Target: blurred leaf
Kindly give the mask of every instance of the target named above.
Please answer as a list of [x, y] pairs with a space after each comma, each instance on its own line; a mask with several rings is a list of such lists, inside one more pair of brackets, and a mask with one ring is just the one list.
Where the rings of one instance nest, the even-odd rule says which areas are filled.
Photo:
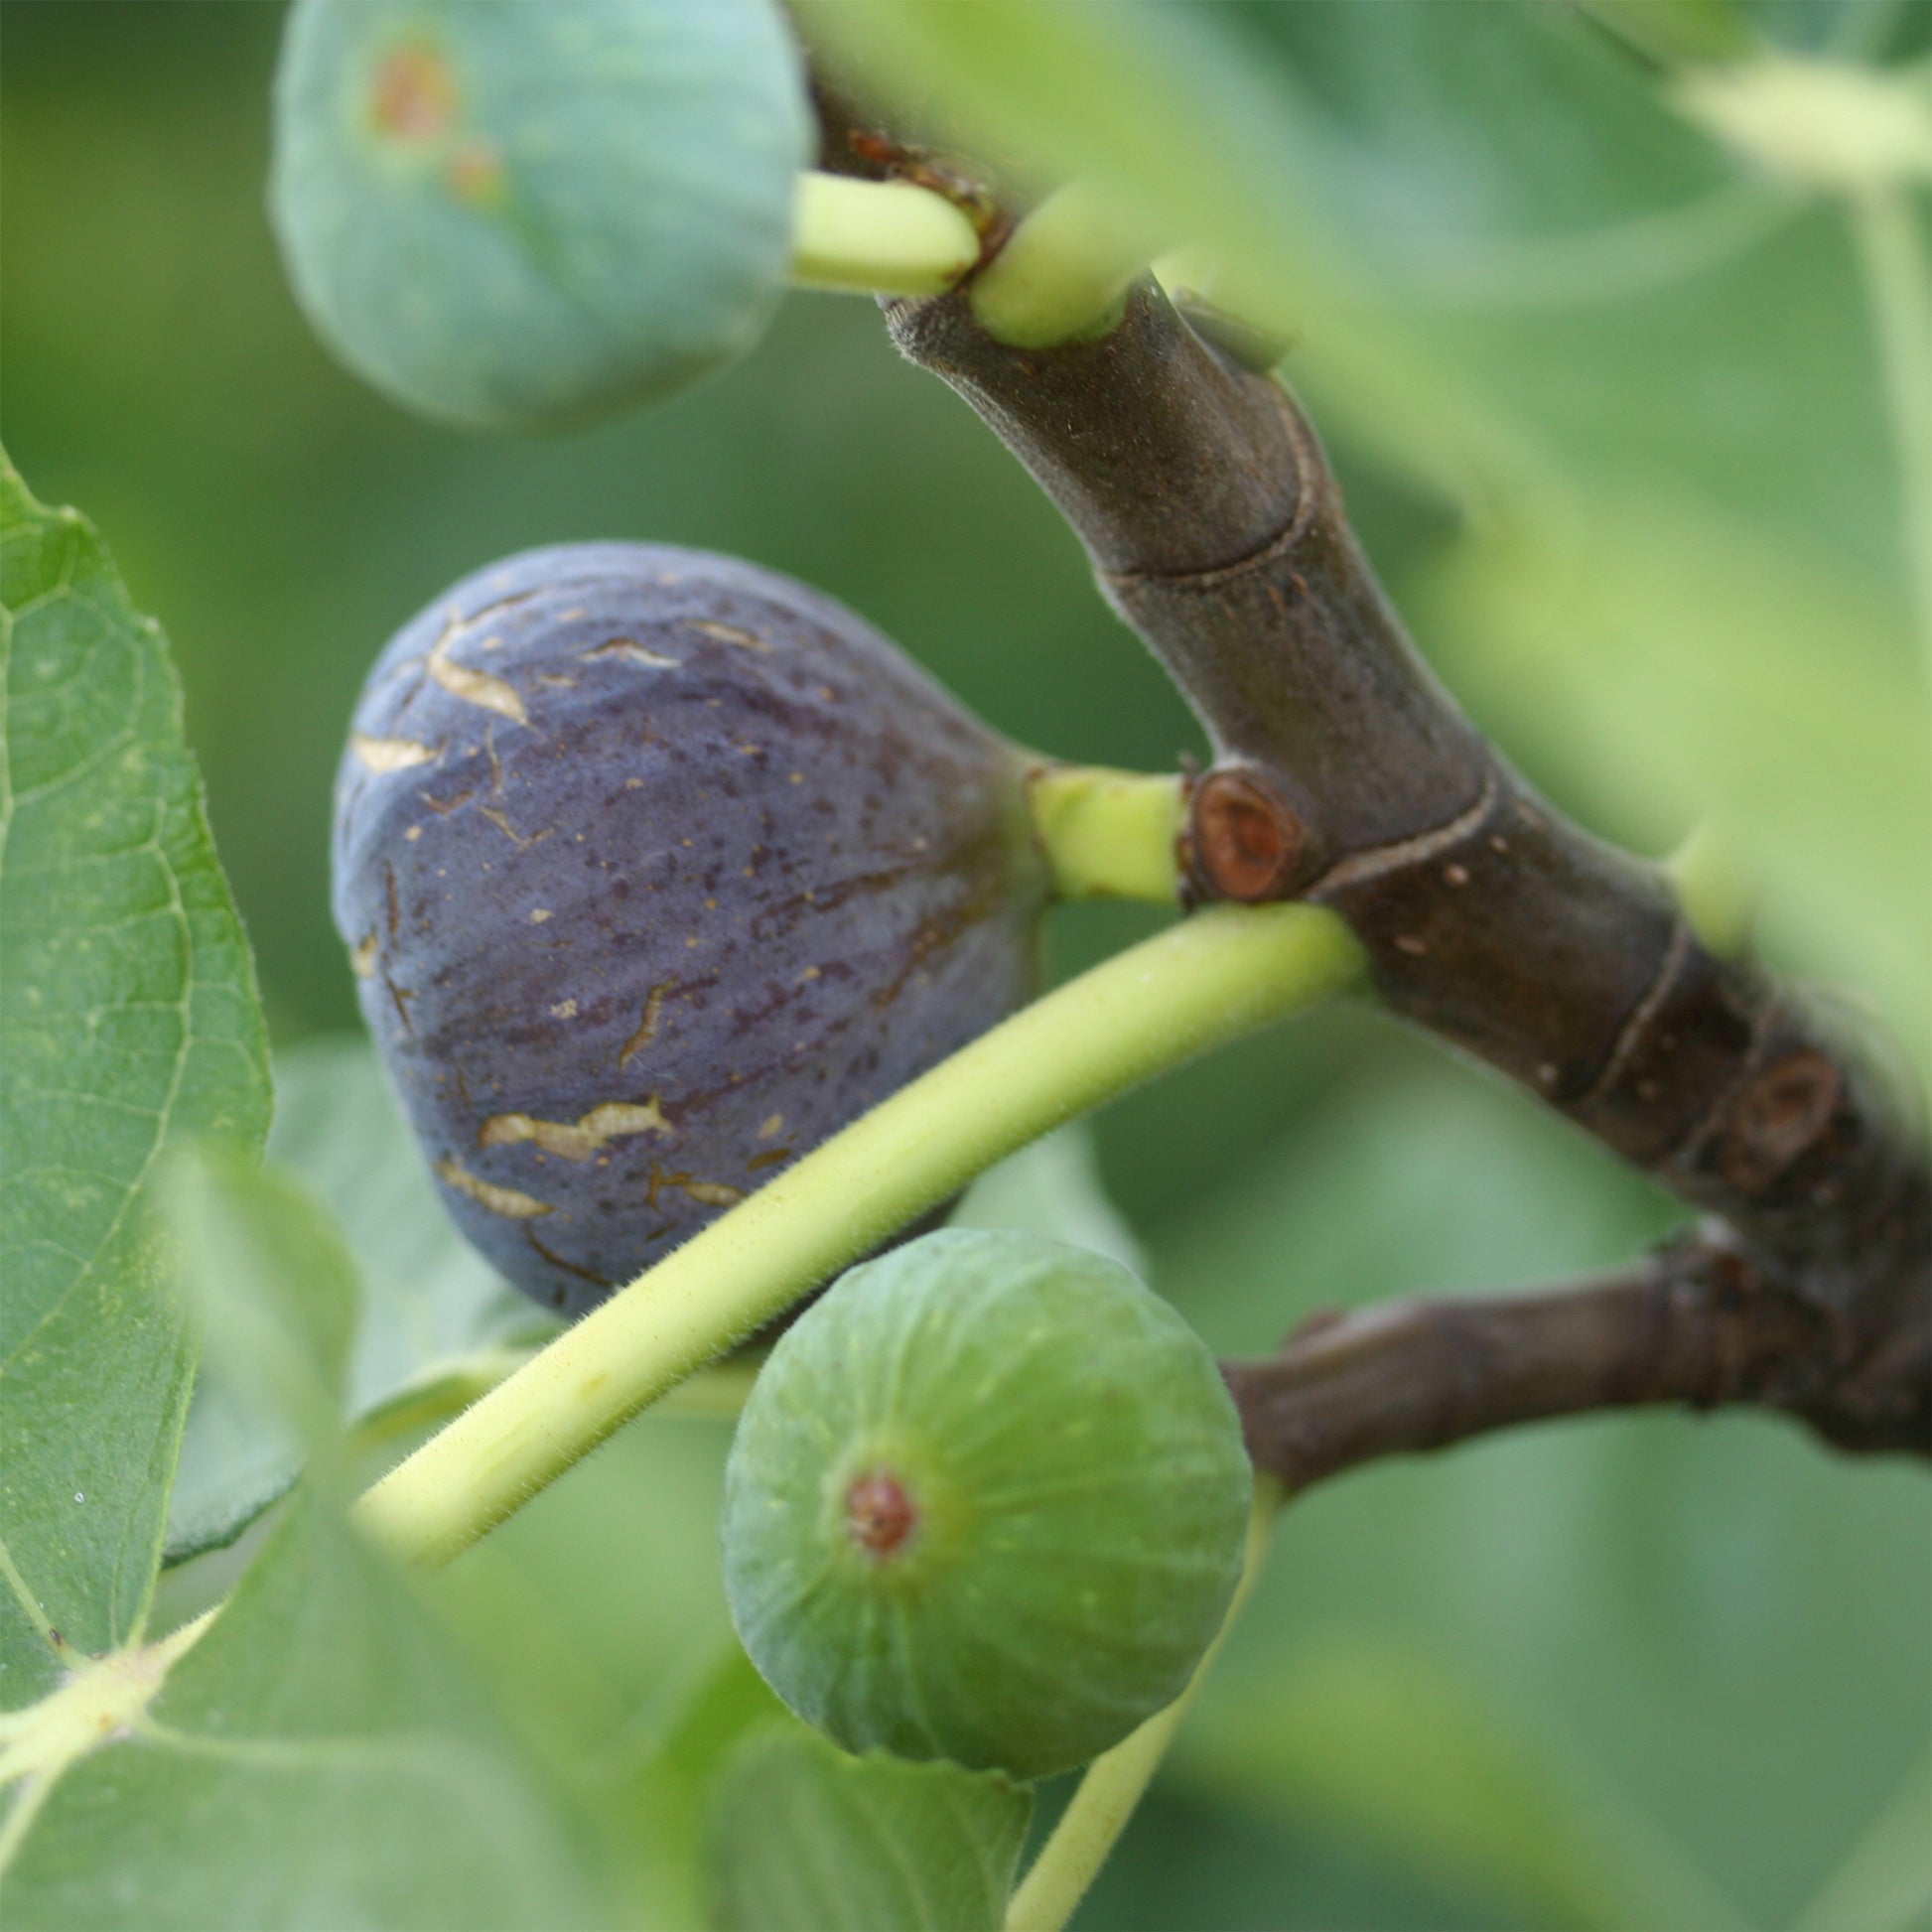
[[[1753, 1924], [1790, 1923], [1924, 1752], [1932, 1679], [1932, 1529], [1920, 1470], [1829, 1455], [1795, 1426], [1763, 1416], [1590, 1418], [1512, 1432], [1443, 1455], [1387, 1463], [1313, 1490], [1283, 1517], [1273, 1557], [1201, 1702], [1201, 1736], [1267, 1707], [1275, 1679], [1306, 1688], [1315, 1659], [1354, 1647], [1428, 1659], [1519, 1741], [1557, 1797], [1570, 1794], [1619, 1842], [1627, 1834], [1659, 1869], [1698, 1864]], [[1418, 1051], [1404, 1076], [1364, 1084], [1281, 1140], [1248, 1177], [1157, 1243], [1162, 1285], [1219, 1347], [1258, 1350], [1309, 1309], [1410, 1293], [1481, 1290], [1617, 1263], [1663, 1229], [1676, 1210], [1566, 1126], [1491, 1082]], [[1332, 1829], [1332, 1816], [1285, 1794], [1265, 1754], [1215, 1758], [1214, 1794], [1252, 1804], [1304, 1834]], [[1393, 1855], [1407, 1839], [1396, 1793], [1363, 1818], [1364, 1843]], [[1680, 1915], [1621, 1921], [1663, 1932], [1701, 1920]], [[1440, 1876], [1447, 1870], [1425, 1837], [1411, 1848]], [[1593, 1884], [1594, 1853], [1575, 1882]]]
[[8, 690], [0, 750], [0, 1039], [7, 1072], [0, 1107], [0, 1706], [25, 1703], [52, 1684], [59, 1666], [45, 1634], [52, 1625], [79, 1652], [105, 1650], [139, 1632], [150, 1595], [194, 1358], [193, 1343], [165, 1286], [139, 1192], [163, 1148], [200, 1134], [251, 1151], [265, 1133], [270, 1088], [249, 954], [207, 830], [198, 778], [182, 737], [179, 693], [158, 627], [134, 614], [98, 535], [75, 512], [45, 510], [0, 457], [0, 636]]
[[[1432, 0], [1385, 0], [1371, 8], [1075, 0], [1045, 9], [1011, 0], [807, 0], [807, 28], [876, 88], [937, 101], [1004, 163], [1016, 159], [1046, 182], [1087, 174], [1140, 213], [1158, 248], [1184, 243], [1219, 260], [1215, 299], [1299, 334], [1289, 369], [1331, 434], [1338, 426], [1396, 473], [1466, 505], [1542, 499], [1556, 486], [1658, 479], [1717, 487], [1742, 506], [1778, 513], [1793, 536], [1840, 541], [1881, 566], [1892, 475], [1865, 320], [1837, 227], [1814, 222], [1796, 247], [1778, 234], [1801, 202], [1747, 175], [1670, 109], [1652, 75], [1582, 18], [1539, 0], [1446, 9]], [[1795, 439], [1834, 450], [1831, 467], [1778, 460]]]
[[1182, 1748], [1190, 1774], [1358, 1836], [1433, 1876], [1508, 1898], [1537, 1923], [1622, 1931], [1641, 1926], [1696, 1926], [1707, 1932], [1741, 1924], [1738, 1914], [1661, 1839], [1584, 1774], [1575, 1751], [1552, 1752], [1493, 1693], [1464, 1683], [1429, 1653], [1396, 1643], [1333, 1639], [1302, 1649], [1289, 1666], [1258, 1680], [1230, 1676], [1193, 1725]]
[[785, 1709], [758, 1672], [735, 1638], [722, 1645], [703, 1669], [675, 1687], [675, 1695], [664, 1702], [669, 1709], [653, 1709], [648, 1757], [656, 1773], [682, 1781], [692, 1793], [706, 1789], [749, 1730], [784, 1717]]
[[483, 1692], [379, 1560], [311, 1501], [284, 1523], [206, 1635], [175, 1667], [146, 1716], [75, 1763], [52, 1789], [6, 1875], [7, 1924], [19, 1931], [136, 1923], [152, 1932], [275, 1932], [275, 1928], [591, 1928], [612, 1923], [583, 1836], [545, 1772], [505, 1728]]
[[420, 1152], [386, 1082], [371, 1042], [361, 1034], [311, 1039], [277, 1056], [277, 1113], [268, 1154], [293, 1170], [336, 1212], [366, 1284], [364, 1317], [357, 1330], [349, 1379], [351, 1414], [359, 1414], [421, 1379], [426, 1365], [492, 1346], [519, 1345], [548, 1337], [560, 1327], [555, 1317], [504, 1283], [461, 1236], [433, 1192]]
[[265, 1427], [257, 1410], [225, 1383], [199, 1380], [196, 1385], [183, 1438], [176, 1481], [167, 1498], [166, 1534], [162, 1552], [164, 1574], [202, 1556], [226, 1549], [291, 1489], [300, 1472], [300, 1460], [280, 1431]]
[[1174, 1927], [1196, 1932], [1556, 1932], [1546, 1920], [1518, 1915], [1498, 1894], [1433, 1882], [1410, 1865], [1314, 1817], [1293, 1820], [1170, 1772], [1156, 1783], [1071, 1922], [1073, 1932], [1119, 1932], [1122, 1927]]
[[332, 1216], [286, 1173], [185, 1155], [173, 1164], [163, 1182], [163, 1202], [179, 1255], [183, 1296], [201, 1323], [207, 1371], [241, 1396], [260, 1424], [300, 1450], [328, 1454], [340, 1437], [343, 1385], [355, 1313], [356, 1274]]
[[774, 1702], [742, 1659], [731, 1676], [736, 1651], [715, 1551], [727, 1431], [708, 1424], [646, 1417], [631, 1426], [427, 1586], [439, 1617], [460, 1633], [489, 1683], [552, 1756], [616, 1818], [624, 1853], [648, 1886], [651, 1910], [637, 1914], [648, 1924], [696, 1925], [702, 1917], [700, 1799], [714, 1757], [741, 1726], [773, 1710]]
[[[443, 1632], [424, 1617], [406, 1585], [311, 1492], [298, 1502], [205, 1630], [79, 1668], [47, 1704], [24, 1714], [25, 1776], [6, 1846], [9, 1926], [122, 1923], [189, 1928], [364, 1925], [588, 1925], [610, 1921], [594, 1903], [589, 1815], [575, 1819], [534, 1754], [508, 1731]], [[307, 1460], [332, 1464], [353, 1309], [353, 1270], [327, 1212], [286, 1177], [179, 1156], [163, 1193], [191, 1298], [206, 1333], [210, 1381], [231, 1388], [265, 1427], [294, 1431]], [[143, 1693], [110, 1724], [61, 1724], [61, 1707], [118, 1664]]]
[[607, 1750], [622, 1784], [624, 1809], [642, 1843], [659, 1905], [671, 1925], [701, 1928], [710, 1926], [713, 1883], [707, 1861], [706, 1822], [718, 1774], [750, 1732], [790, 1718], [749, 1660], [728, 1627], [710, 1651], [672, 1677], [651, 1698], [631, 1725]]
[[1376, 8], [1066, 4], [1041, 10], [1010, 0], [843, 0], [806, 18], [885, 80], [917, 82], [1045, 177], [1088, 169], [1144, 210], [1151, 228], [1222, 248], [1237, 308], [1246, 292], [1303, 330], [1290, 369], [1318, 410], [1399, 470], [1485, 511], [1422, 579], [1413, 609], [1479, 718], [1514, 756], [1616, 835], [1662, 850], [1713, 810], [1756, 832], [1769, 862], [1767, 928], [1785, 958], [1874, 996], [1923, 1055], [1932, 1050], [1922, 994], [1932, 943], [1924, 699], [1899, 593], [1894, 473], [1869, 331], [1841, 222], [1746, 178], [1664, 102], [1650, 75], [1585, 21], [1551, 6], [1386, 0]]
[[1932, 1756], [1923, 1756], [1900, 1778], [1898, 1787], [1798, 1919], [1799, 1932], [1915, 1932], [1932, 1914]]
[[1748, 19], [1736, 0], [1573, 0], [1575, 4], [1647, 58], [1668, 64], [1726, 60], [1748, 52], [1754, 42]]
[[1890, 1801], [1884, 1805], [1798, 1920], [1801, 1932], [1908, 1932], [1932, 1917], [1932, 1755], [1910, 1766]]
[[[268, 1151], [334, 1211], [363, 1285], [347, 1371], [344, 1418], [385, 1438], [400, 1435], [421, 1419], [454, 1413], [501, 1372], [501, 1351], [532, 1345], [556, 1331], [556, 1320], [499, 1280], [457, 1232], [435, 1196], [369, 1042], [360, 1036], [312, 1040], [277, 1058], [277, 1112]], [[195, 1394], [170, 1510], [166, 1560], [173, 1565], [228, 1543], [287, 1489], [298, 1466], [286, 1444], [242, 1410], [219, 1382], [202, 1384]]]
[[1186, 1221], [1162, 1231], [1154, 1263], [1165, 1292], [1221, 1353], [1263, 1352], [1314, 1309], [1353, 1307], [1401, 1295], [1483, 1291], [1552, 1279], [1624, 1260], [1681, 1219], [1684, 1211], [1559, 1119], [1510, 1089], [1422, 1049], [1382, 1079], [1366, 1078], [1269, 1148], [1249, 1172]]
[[[1220, 24], [1228, 10], [1158, 4], [1159, 0], [1066, 0], [1047, 8], [1020, 0], [806, 0], [797, 8], [811, 41], [867, 94], [934, 103], [962, 123], [981, 150], [1024, 168], [1039, 187], [1084, 174], [1106, 187], [1121, 220], [1146, 234], [1149, 258], [1180, 243], [1211, 250], [1226, 267], [1213, 297], [1231, 310], [1319, 341], [1330, 394], [1390, 463], [1458, 498], [1522, 474], [1528, 454], [1516, 436], [1428, 345], [1395, 329], [1361, 262], [1336, 240], [1321, 217], [1323, 118], [1286, 73], [1268, 70]], [[1400, 417], [1400, 436], [1381, 433]]]
[[1090, 1125], [1078, 1123], [1054, 1132], [985, 1173], [970, 1186], [949, 1221], [952, 1226], [1020, 1230], [1109, 1256], [1147, 1280], [1148, 1260], [1131, 1227], [1108, 1197], [1101, 1178]]
[[1508, 738], [1554, 749], [1569, 797], [1638, 849], [1664, 850], [1714, 807], [1741, 832], [1764, 884], [1766, 936], [1789, 963], [1863, 991], [1923, 1058], [1932, 1054], [1932, 1027], [1923, 995], [1932, 958], [1932, 765], [1924, 755], [1931, 718], [1902, 615], [1859, 580], [1739, 528], [1693, 501], [1597, 501], [1586, 538], [1549, 515], [1491, 531], [1449, 557], [1423, 584], [1421, 604], [1473, 705]]
[[721, 1925], [728, 1932], [998, 1932], [1031, 1814], [1031, 1795], [997, 1772], [971, 1773], [945, 1762], [913, 1763], [881, 1755], [851, 1758], [802, 1725], [789, 1723], [748, 1739], [725, 1772], [713, 1800], [713, 1856]]

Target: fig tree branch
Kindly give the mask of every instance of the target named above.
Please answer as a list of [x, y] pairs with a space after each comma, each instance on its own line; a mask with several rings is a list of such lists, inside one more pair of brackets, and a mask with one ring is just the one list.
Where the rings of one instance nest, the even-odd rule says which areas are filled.
[[1306, 900], [1340, 911], [1365, 949], [1374, 986], [1390, 1009], [1456, 1048], [1485, 1061], [1685, 1200], [1721, 1218], [1759, 1291], [1830, 1335], [1830, 1372], [1890, 1422], [1827, 1434], [1848, 1448], [1932, 1447], [1932, 1408], [1920, 1354], [1900, 1340], [1920, 1321], [1932, 1260], [1932, 1193], [1921, 1131], [1877, 1056], [1829, 1025], [1821, 1010], [1747, 958], [1720, 957], [1700, 940], [1662, 871], [1593, 839], [1539, 797], [1465, 719], [1411, 644], [1354, 539], [1318, 439], [1285, 388], [1193, 332], [1151, 282], [1140, 282], [1110, 334], [1054, 347], [1018, 349], [986, 332], [966, 290], [886, 306], [898, 346], [961, 393], [1039, 482], [1085, 544], [1105, 596], [1166, 665], [1212, 738], [1216, 763], [1193, 787], [1185, 844], [1193, 894], [1201, 899]]
[[1387, 1455], [1435, 1451], [1504, 1427], [1568, 1416], [1650, 1407], [1756, 1406], [1800, 1418], [1838, 1446], [1852, 1450], [1923, 1450], [1923, 1409], [1904, 1398], [1932, 1378], [1932, 1330], [1924, 1301], [1903, 1310], [1884, 1350], [1868, 1350], [1854, 1327], [1828, 1311], [1769, 1285], [1748, 1255], [1709, 1233], [1689, 1237], [1628, 1268], [1553, 1288], [1479, 1297], [1407, 1300], [1310, 1316], [1272, 1357], [1223, 1364], [1256, 1462], [1295, 1491]]

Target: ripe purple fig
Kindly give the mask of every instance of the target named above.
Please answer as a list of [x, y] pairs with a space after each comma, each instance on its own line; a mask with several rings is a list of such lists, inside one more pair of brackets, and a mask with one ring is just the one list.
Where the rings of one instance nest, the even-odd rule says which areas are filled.
[[998, 1021], [1033, 993], [1045, 881], [1025, 810], [1029, 757], [988, 730], [851, 611], [792, 580], [735, 559], [669, 547], [607, 543], [529, 551], [462, 581], [397, 633], [370, 672], [340, 776], [335, 839], [335, 912], [357, 974], [362, 1007], [452, 1216], [504, 1277], [545, 1305], [580, 1313], [837, 1129]]

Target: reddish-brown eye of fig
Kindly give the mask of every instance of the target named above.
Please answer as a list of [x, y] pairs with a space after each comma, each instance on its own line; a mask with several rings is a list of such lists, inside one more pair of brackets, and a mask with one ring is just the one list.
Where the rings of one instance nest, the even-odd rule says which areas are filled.
[[448, 61], [432, 47], [411, 45], [397, 48], [380, 61], [372, 86], [371, 119], [379, 133], [400, 141], [427, 143], [440, 137], [449, 126], [455, 111], [455, 84]]
[[872, 1470], [854, 1479], [846, 1494], [846, 1527], [854, 1542], [871, 1555], [881, 1559], [893, 1557], [901, 1550], [916, 1526], [918, 1512], [903, 1486], [889, 1470]]

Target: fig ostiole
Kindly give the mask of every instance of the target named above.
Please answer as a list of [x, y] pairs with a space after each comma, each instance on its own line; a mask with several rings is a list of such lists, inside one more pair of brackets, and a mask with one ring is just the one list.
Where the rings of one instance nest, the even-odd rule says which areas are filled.
[[1179, 1694], [1219, 1627], [1239, 1580], [1253, 1483], [1238, 1418], [1209, 1350], [1181, 1318], [1116, 1261], [1017, 1232], [952, 1229], [928, 1235], [848, 1272], [775, 1345], [741, 1418], [728, 1463], [722, 1541], [730, 1607], [749, 1656], [788, 1707], [849, 1750], [937, 1758], [1029, 1779], [1072, 1767], [1108, 1748]]
[[437, 599], [389, 643], [368, 677], [340, 775], [335, 836], [335, 908], [367, 1020], [448, 1208], [468, 1237], [506, 1278], [547, 1306], [579, 1314], [823, 1140], [1033, 996], [1047, 879], [1032, 837], [1025, 792], [1032, 759], [972, 717], [889, 641], [829, 597], [741, 561], [672, 547], [610, 543], [535, 550], [478, 573]]
[[537, 429], [568, 424], [680, 387], [751, 346], [785, 287], [797, 179], [815, 138], [799, 58], [774, 0], [715, 0], [679, 6], [616, 0], [298, 0], [288, 19], [276, 83], [271, 211], [295, 291], [319, 334], [359, 374], [407, 408], [469, 428]]

